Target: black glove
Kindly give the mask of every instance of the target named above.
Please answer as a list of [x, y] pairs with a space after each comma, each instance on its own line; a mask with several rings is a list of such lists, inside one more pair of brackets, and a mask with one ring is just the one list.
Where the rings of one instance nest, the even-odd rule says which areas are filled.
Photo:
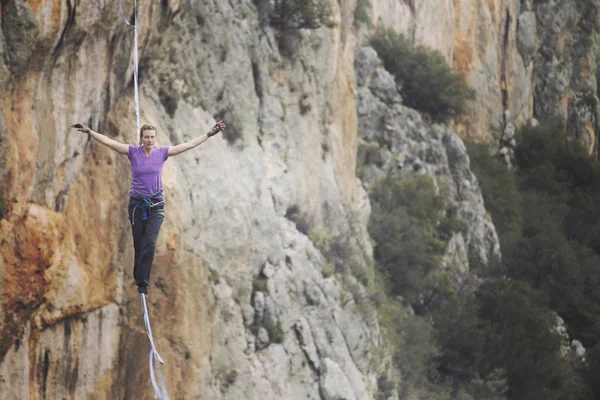
[[92, 131], [87, 126], [77, 123], [72, 125], [71, 126], [71, 127], [76, 129], [79, 131], [89, 134]]
[[216, 125], [208, 132], [207, 136], [210, 137], [211, 137], [222, 131], [225, 127], [225, 125], [222, 120], [218, 121]]

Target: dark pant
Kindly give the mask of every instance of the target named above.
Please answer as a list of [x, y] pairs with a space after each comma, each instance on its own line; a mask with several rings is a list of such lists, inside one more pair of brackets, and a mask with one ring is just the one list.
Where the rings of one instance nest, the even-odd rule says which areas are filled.
[[162, 224], [164, 219], [164, 204], [159, 205], [152, 208], [147, 212], [147, 217], [146, 221], [142, 221], [142, 205], [135, 206], [139, 203], [139, 199], [130, 198], [128, 206], [128, 214], [132, 229], [135, 253], [133, 274], [137, 285], [141, 287], [149, 286], [150, 282], [150, 273], [154, 257], [156, 241]]

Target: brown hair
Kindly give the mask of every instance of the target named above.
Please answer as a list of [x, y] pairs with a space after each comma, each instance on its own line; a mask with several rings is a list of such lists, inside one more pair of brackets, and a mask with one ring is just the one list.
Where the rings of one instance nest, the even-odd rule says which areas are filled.
[[151, 125], [147, 124], [145, 124], [140, 128], [140, 132], [139, 143], [141, 146], [143, 133], [144, 131], [153, 130], [158, 134], [158, 133], [155, 127]]

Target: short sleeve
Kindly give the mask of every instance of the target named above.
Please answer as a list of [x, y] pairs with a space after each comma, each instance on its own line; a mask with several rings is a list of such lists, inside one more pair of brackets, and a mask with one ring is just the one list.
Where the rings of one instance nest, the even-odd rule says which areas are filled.
[[163, 161], [166, 161], [168, 159], [168, 155], [169, 147], [167, 146], [165, 146], [160, 148], [163, 154], [162, 153], [163, 159]]
[[131, 145], [129, 145], [128, 150], [128, 158], [131, 160], [133, 156], [133, 154], [135, 147]]

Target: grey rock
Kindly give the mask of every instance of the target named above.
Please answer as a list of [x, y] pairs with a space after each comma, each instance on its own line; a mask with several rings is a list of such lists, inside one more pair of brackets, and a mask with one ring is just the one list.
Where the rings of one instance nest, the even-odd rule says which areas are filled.
[[270, 262], [266, 262], [261, 272], [266, 278], [270, 278], [274, 275], [276, 267], [271, 263]]
[[301, 348], [312, 367], [316, 370], [320, 370], [320, 359], [318, 355], [317, 349], [315, 345], [310, 326], [307, 319], [302, 316], [295, 324], [294, 326]]
[[599, 100], [595, 92], [592, 88], [587, 88], [573, 93], [572, 100], [569, 105], [568, 112], [567, 131], [577, 140], [591, 153], [595, 151], [594, 146], [596, 142], [596, 134], [599, 130], [598, 117], [600, 114]]
[[536, 18], [534, 11], [525, 11], [520, 14], [518, 18], [517, 43], [517, 47], [526, 66], [531, 62], [537, 43]]
[[582, 343], [578, 340], [573, 340], [571, 343], [571, 350], [573, 358], [579, 360], [585, 360], [586, 350]]
[[6, 41], [6, 55], [8, 59], [8, 65], [12, 73], [19, 76], [31, 67], [38, 68], [42, 65], [38, 63], [29, 64], [31, 59], [34, 54], [36, 47], [36, 43], [40, 37], [39, 27], [35, 15], [27, 2], [20, 0], [16, 0], [8, 2], [3, 11], [3, 31]]
[[323, 400], [355, 400], [356, 398], [350, 388], [350, 382], [344, 372], [339, 365], [329, 358], [325, 357], [323, 360], [321, 367], [319, 385], [320, 393]]
[[374, 72], [370, 83], [369, 88], [374, 95], [387, 104], [401, 103], [402, 99], [399, 93], [399, 89], [394, 78], [390, 73], [383, 69], [379, 69]]
[[401, 103], [402, 99], [395, 78], [387, 71], [383, 68], [382, 63], [374, 49], [367, 47], [357, 48], [355, 59], [355, 68], [358, 86], [367, 86], [373, 95], [374, 95], [383, 102], [387, 104]]
[[515, 133], [515, 127], [512, 123], [508, 123], [505, 128], [504, 131], [502, 138], [502, 142], [504, 143], [508, 143], [512, 140], [514, 139]]
[[250, 304], [245, 303], [241, 305], [241, 311], [244, 324], [245, 327], [249, 327], [255, 322], [256, 316], [256, 311], [254, 307]]
[[588, 129], [581, 129], [583, 121], [589, 117], [578, 106], [569, 107], [573, 89], [582, 85], [595, 87], [593, 71], [587, 65], [594, 57], [593, 46], [589, 46], [590, 38], [584, 27], [588, 25], [595, 25], [595, 20], [586, 3], [551, 0], [538, 4], [534, 7], [537, 23], [536, 29], [540, 46], [535, 55], [535, 67], [533, 71], [534, 99], [534, 115], [542, 123], [558, 127], [567, 133], [571, 133], [588, 146], [590, 131], [597, 137], [598, 127], [594, 125]]
[[265, 307], [265, 303], [264, 292], [258, 291], [254, 293], [254, 307], [255, 311], [254, 320], [255, 321], [257, 322], [262, 320], [264, 315]]
[[257, 350], [261, 350], [265, 348], [270, 344], [270, 340], [268, 331], [263, 327], [261, 326], [258, 330], [256, 337], [256, 340], [255, 345]]
[[307, 303], [312, 306], [319, 306], [321, 303], [321, 299], [322, 295], [320, 289], [310, 282], [306, 282], [304, 292], [306, 297]]
[[370, 47], [361, 47], [356, 50], [355, 55], [355, 66], [356, 82], [358, 86], [369, 86], [373, 74], [381, 65], [381, 61], [378, 56], [376, 51]]
[[561, 337], [562, 341], [567, 342], [568, 344], [569, 340], [568, 331], [566, 325], [564, 321], [558, 314], [554, 313], [555, 321], [554, 329], [557, 334]]

